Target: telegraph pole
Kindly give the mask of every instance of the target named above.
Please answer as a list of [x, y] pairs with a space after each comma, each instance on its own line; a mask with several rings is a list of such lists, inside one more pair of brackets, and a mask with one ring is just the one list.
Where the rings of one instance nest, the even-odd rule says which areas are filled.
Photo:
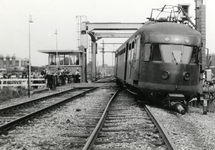
[[60, 61], [58, 57], [58, 35], [57, 28], [54, 34], [56, 35], [56, 64], [58, 69], [58, 65], [57, 58], [58, 60], [60, 65]]
[[104, 69], [104, 39], [102, 45], [103, 45], [102, 48], [102, 66]]
[[30, 29], [30, 24], [33, 23], [32, 18], [32, 17], [30, 14], [29, 21], [29, 68], [28, 72], [29, 70], [28, 75], [28, 96], [30, 99], [30, 95], [31, 83], [31, 41], [30, 36], [31, 38]]

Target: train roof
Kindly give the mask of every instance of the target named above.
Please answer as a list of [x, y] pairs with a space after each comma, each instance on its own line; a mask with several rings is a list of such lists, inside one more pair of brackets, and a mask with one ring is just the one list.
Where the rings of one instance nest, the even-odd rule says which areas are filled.
[[[143, 38], [145, 43], [159, 43], [176, 44], [191, 45], [196, 46], [200, 46], [201, 44], [201, 33], [198, 31], [194, 29], [193, 29], [187, 25], [173, 22], [156, 22], [150, 21], [148, 22], [147, 22], [129, 38], [126, 42], [119, 47], [118, 49], [123, 49], [121, 48], [125, 47], [125, 44], [126, 43], [132, 39], [137, 35], [142, 35]], [[165, 41], [165, 39], [169, 39], [169, 41]]]
[[201, 33], [198, 31], [194, 29], [193, 29], [187, 25], [186, 24], [182, 24], [173, 22], [159, 22], [153, 23], [153, 22], [151, 23], [147, 23], [140, 28], [139, 31], [140, 32], [144, 32], [150, 34], [154, 34], [156, 33], [160, 34], [179, 35], [183, 35], [190, 36], [188, 35], [195, 36], [201, 36]]
[[154, 43], [158, 43], [177, 44], [187, 45], [200, 46], [201, 44], [201, 33], [198, 31], [193, 29], [187, 25], [183, 24], [176, 23], [172, 22], [157, 22], [159, 23], [155, 23], [147, 24], [142, 27], [138, 30], [139, 34], [142, 34], [144, 38], [144, 42]]

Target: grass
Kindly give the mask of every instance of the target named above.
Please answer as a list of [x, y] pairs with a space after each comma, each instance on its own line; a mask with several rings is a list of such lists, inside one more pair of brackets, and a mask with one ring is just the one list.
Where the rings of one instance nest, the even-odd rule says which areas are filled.
[[27, 90], [23, 87], [5, 87], [1, 90], [0, 91], [0, 102], [10, 99], [21, 97], [27, 95]]

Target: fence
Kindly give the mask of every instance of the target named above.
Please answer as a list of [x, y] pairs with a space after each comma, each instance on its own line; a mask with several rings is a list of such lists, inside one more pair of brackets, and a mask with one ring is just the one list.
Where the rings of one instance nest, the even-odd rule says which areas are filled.
[[[28, 79], [0, 79], [0, 89], [2, 89], [4, 87], [9, 87], [7, 86], [14, 87], [20, 86], [25, 87], [27, 88], [28, 86]], [[31, 79], [31, 87], [36, 86], [46, 86], [46, 84], [45, 79], [39, 78], [37, 79]]]

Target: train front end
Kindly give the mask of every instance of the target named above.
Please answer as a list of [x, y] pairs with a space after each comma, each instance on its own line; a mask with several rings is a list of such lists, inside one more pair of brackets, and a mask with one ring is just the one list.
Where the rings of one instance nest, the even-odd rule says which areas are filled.
[[201, 34], [197, 31], [183, 24], [174, 23], [168, 22], [161, 22], [163, 23], [158, 23], [147, 25], [143, 28], [142, 35], [142, 46], [140, 66], [139, 75], [139, 80], [138, 87], [147, 97], [158, 100], [166, 106], [176, 108], [179, 112], [184, 113], [184, 107], [185, 103], [198, 95], [202, 93], [202, 84], [200, 70], [201, 72]]

